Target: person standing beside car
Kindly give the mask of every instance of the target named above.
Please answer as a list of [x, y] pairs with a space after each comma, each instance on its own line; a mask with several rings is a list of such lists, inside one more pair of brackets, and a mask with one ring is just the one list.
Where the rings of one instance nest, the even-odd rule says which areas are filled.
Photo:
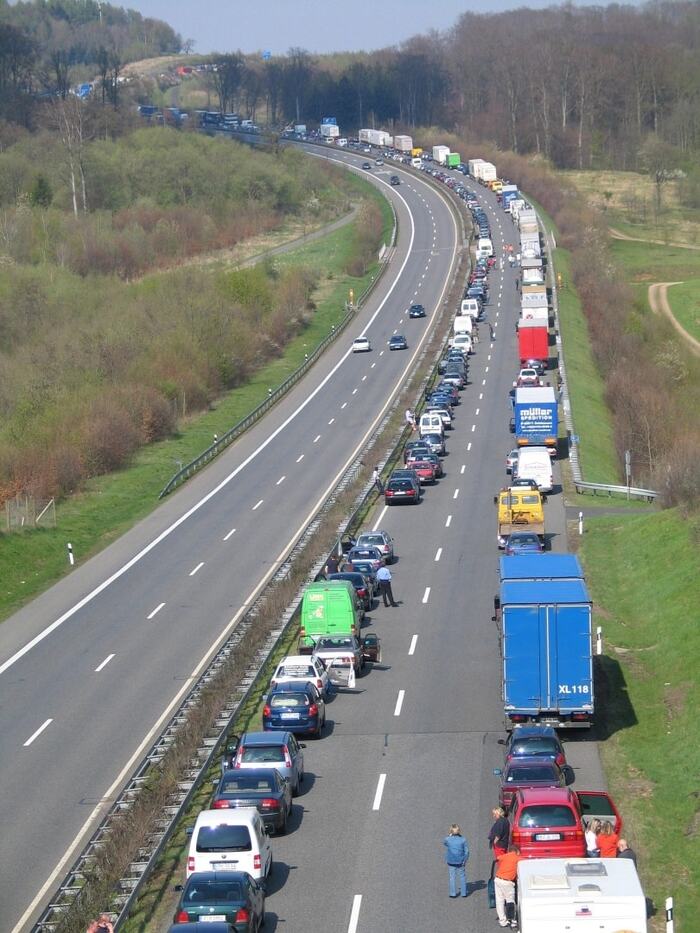
[[503, 927], [510, 926], [514, 928], [518, 927], [515, 918], [509, 919], [509, 914], [515, 912], [515, 883], [517, 876], [517, 865], [521, 858], [519, 849], [517, 845], [510, 845], [507, 852], [497, 858], [495, 877], [495, 885], [496, 907], [499, 925]]
[[391, 583], [392, 579], [391, 571], [385, 566], [381, 566], [377, 572], [376, 577], [379, 584], [380, 593], [385, 607], [391, 606], [396, 608], [397, 604], [394, 599]]
[[467, 897], [466, 863], [469, 857], [469, 849], [466, 838], [462, 835], [458, 824], [452, 824], [447, 835], [443, 841], [445, 848], [445, 858], [449, 871], [449, 896], [453, 898], [458, 896], [456, 888], [457, 880], [459, 880], [461, 897]]
[[492, 812], [495, 821], [490, 829], [488, 837], [489, 845], [493, 850], [494, 858], [504, 855], [507, 851], [510, 838], [510, 824], [506, 817], [504, 808], [499, 806], [494, 808]]

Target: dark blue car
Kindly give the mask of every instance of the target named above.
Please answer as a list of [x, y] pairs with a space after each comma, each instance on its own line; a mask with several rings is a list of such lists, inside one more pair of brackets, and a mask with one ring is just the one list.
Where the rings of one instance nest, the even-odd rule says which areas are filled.
[[308, 682], [287, 682], [275, 686], [268, 695], [263, 711], [263, 719], [262, 723], [264, 731], [287, 731], [297, 734], [305, 734], [320, 737], [326, 718], [325, 702], [314, 685]]

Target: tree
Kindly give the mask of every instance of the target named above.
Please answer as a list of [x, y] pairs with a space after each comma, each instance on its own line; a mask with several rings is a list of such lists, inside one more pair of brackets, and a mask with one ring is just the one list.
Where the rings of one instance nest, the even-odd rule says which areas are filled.
[[664, 184], [674, 176], [679, 164], [679, 155], [678, 150], [655, 134], [651, 134], [647, 137], [639, 151], [640, 162], [651, 178], [655, 186], [656, 213], [660, 213], [662, 205], [662, 189]]
[[213, 87], [219, 99], [219, 109], [221, 113], [231, 112], [235, 107], [235, 102], [240, 91], [244, 70], [244, 59], [241, 52], [224, 55], [216, 64], [216, 70], [211, 73]]
[[50, 205], [53, 199], [53, 192], [48, 179], [42, 174], [38, 174], [29, 193], [30, 204], [46, 208]]
[[87, 135], [84, 124], [84, 103], [75, 97], [69, 96], [65, 98], [55, 98], [51, 103], [51, 120], [53, 127], [59, 134], [64, 148], [72, 201], [73, 213], [77, 217], [79, 211], [78, 198], [80, 194], [80, 206], [83, 212], [87, 212], [87, 201], [84, 154], [84, 149]]

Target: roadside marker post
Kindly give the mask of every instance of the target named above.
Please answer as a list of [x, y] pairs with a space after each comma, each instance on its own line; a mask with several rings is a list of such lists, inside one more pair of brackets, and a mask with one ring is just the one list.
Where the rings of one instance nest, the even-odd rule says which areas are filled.
[[578, 530], [579, 536], [582, 536], [583, 532], [583, 512], [579, 510], [578, 523]]
[[69, 541], [67, 544], [68, 558], [70, 566], [74, 566], [74, 556], [73, 552], [72, 545]]
[[674, 933], [674, 906], [673, 897], [667, 897], [665, 903], [666, 925], [666, 933]]

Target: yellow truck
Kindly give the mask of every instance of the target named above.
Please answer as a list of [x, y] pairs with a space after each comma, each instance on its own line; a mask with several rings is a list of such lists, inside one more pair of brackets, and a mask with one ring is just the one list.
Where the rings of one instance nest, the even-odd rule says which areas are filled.
[[413, 147], [411, 150], [411, 157], [416, 158], [420, 157], [421, 156], [423, 152], [423, 148], [419, 147]]
[[539, 490], [525, 486], [505, 488], [494, 498], [498, 513], [497, 522], [497, 539], [499, 548], [503, 549], [511, 532], [522, 531], [529, 531], [537, 535], [544, 542], [545, 529], [544, 516], [543, 497]]
[[503, 187], [503, 183], [501, 179], [496, 179], [488, 182], [488, 186], [493, 192], [497, 194], [501, 192]]

